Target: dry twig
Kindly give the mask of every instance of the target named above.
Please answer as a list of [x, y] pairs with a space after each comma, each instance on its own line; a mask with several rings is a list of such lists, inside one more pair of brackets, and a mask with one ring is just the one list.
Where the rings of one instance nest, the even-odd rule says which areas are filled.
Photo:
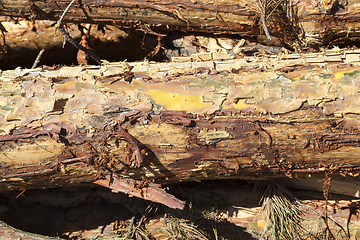
[[76, 0], [72, 0], [64, 11], [62, 15], [56, 24], [56, 26], [68, 42], [69, 42], [78, 49], [83, 51], [96, 61], [97, 63], [102, 64], [101, 60], [102, 59], [98, 56], [93, 52], [87, 48], [76, 42], [64, 28], [62, 24], [64, 17], [71, 6], [74, 2]]
[[46, 49], [42, 49], [37, 56], [31, 68], [33, 69], [37, 67], [37, 66], [40, 61], [41, 57], [45, 50]]

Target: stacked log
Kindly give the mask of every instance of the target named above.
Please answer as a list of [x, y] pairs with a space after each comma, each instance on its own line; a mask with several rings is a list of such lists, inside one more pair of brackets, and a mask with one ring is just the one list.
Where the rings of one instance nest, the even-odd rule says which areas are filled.
[[[267, 179], [279, 177], [305, 178], [330, 172], [357, 179], [360, 166], [358, 162], [359, 154], [358, 93], [358, 68], [346, 63], [320, 67], [315, 64], [301, 66], [293, 65], [294, 56], [286, 56], [282, 62], [290, 65], [265, 70], [261, 67], [276, 59], [264, 58], [254, 63], [241, 59], [198, 61], [186, 58], [170, 63], [116, 63], [100, 66], [74, 67], [63, 67], [57, 70], [31, 69], [20, 69], [3, 72], [1, 78], [1, 164], [2, 190], [92, 182], [135, 195], [145, 197], [160, 184], [209, 179]], [[353, 195], [358, 194], [359, 189], [350, 187], [352, 190], [340, 188], [333, 191]], [[350, 52], [338, 51], [338, 60], [353, 59]], [[303, 56], [300, 60], [304, 61], [312, 56]], [[326, 59], [325, 54], [319, 61]]]

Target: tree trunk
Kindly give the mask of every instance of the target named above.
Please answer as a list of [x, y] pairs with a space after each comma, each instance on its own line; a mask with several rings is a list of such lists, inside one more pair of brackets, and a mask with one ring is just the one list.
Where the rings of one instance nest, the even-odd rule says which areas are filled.
[[[257, 36], [269, 44], [287, 46], [295, 49], [301, 46], [313, 46], [346, 44], [359, 38], [359, 16], [360, 10], [356, 0], [323, 1], [319, 4], [317, 1], [303, 0], [293, 3], [281, 0], [275, 1], [271, 6], [271, 1], [262, 1], [265, 3], [260, 5], [258, 1], [236, 1], [232, 0], [222, 1], [191, 0], [193, 1], [178, 0], [174, 1], [160, 0], [149, 1], [145, 0], [123, 1], [82, 0], [74, 4], [66, 15], [65, 20], [75, 22], [86, 22], [121, 25], [123, 27], [133, 27], [154, 35], [154, 31], [171, 30], [238, 34], [249, 36]], [[0, 6], [1, 14], [14, 17], [24, 17], [32, 19], [48, 19], [57, 21], [71, 0], [52, 1], [2, 0]], [[265, 34], [269, 40], [263, 39]]]
[[[326, 65], [326, 61], [336, 58], [341, 62], [359, 61], [358, 53], [354, 51], [342, 51], [338, 49], [331, 55], [304, 55], [296, 60], [297, 55], [285, 55], [280, 65], [274, 65], [277, 60], [270, 58], [255, 59], [251, 58], [218, 61], [215, 54], [209, 54], [209, 61], [195, 62], [185, 58], [174, 58], [178, 62], [166, 63], [117, 63], [100, 66], [78, 67], [64, 67], [58, 70], [32, 69], [20, 69], [3, 72], [0, 79], [0, 133], [1, 190], [5, 190], [60, 186], [70, 184], [96, 183], [110, 188], [179, 208], [183, 208], [183, 202], [168, 195], [156, 185], [161, 184], [208, 179], [266, 179], [285, 176], [298, 179], [319, 176], [323, 176], [324, 172], [358, 178], [360, 153], [359, 108], [359, 77], [360, 69], [349, 64]], [[326, 68], [307, 64], [308, 59], [320, 62]], [[341, 188], [334, 191], [356, 195], [356, 187], [347, 192]], [[260, 66], [275, 66], [265, 71]], [[294, 62], [304, 62], [302, 66], [294, 66]], [[191, 59], [207, 56], [196, 54]]]

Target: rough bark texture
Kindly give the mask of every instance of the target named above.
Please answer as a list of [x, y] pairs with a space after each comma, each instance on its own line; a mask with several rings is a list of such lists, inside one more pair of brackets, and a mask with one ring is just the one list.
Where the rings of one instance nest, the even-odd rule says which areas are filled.
[[[328, 58], [324, 55], [319, 57], [290, 55], [284, 56], [281, 65], [276, 65], [277, 60], [273, 58], [263, 58], [251, 63], [250, 58], [222, 61], [215, 60], [216, 54], [195, 54], [191, 59], [210, 57], [208, 61], [197, 62], [184, 58], [174, 58], [179, 62], [165, 63], [117, 63], [100, 66], [78, 67], [64, 67], [58, 70], [33, 69], [5, 71], [1, 76], [0, 119], [1, 165], [0, 174], [2, 179], [0, 186], [4, 190], [93, 182], [120, 191], [162, 203], [172, 201], [172, 197], [161, 191], [151, 181], [161, 184], [195, 180], [236, 178], [241, 179], [264, 179], [286, 176], [296, 178], [310, 177], [314, 175], [323, 176], [325, 171], [353, 178], [356, 185], [360, 168], [359, 155], [359, 69], [349, 64], [327, 65], [326, 61], [336, 58], [341, 62], [358, 61], [358, 52], [335, 49], [335, 53]], [[359, 190], [351, 184], [350, 190], [341, 188], [336, 191], [356, 196]], [[180, 209], [183, 205], [180, 200], [167, 204]], [[306, 64], [307, 58], [313, 62], [320, 61], [324, 67]], [[284, 66], [303, 61], [303, 66]], [[260, 66], [275, 66], [265, 71], [261, 70]]]
[[[152, 29], [191, 31], [198, 31], [236, 34], [251, 36], [264, 36], [263, 28], [266, 34], [268, 28], [272, 40], [269, 44], [277, 44], [296, 48], [300, 46], [314, 46], [343, 43], [352, 40], [356, 40], [359, 36], [359, 17], [360, 7], [356, 0], [323, 1], [320, 3], [314, 0], [288, 1], [278, 1], [273, 5], [260, 6], [254, 1], [219, 0], [210, 2], [206, 0], [185, 0], [169, 1], [163, 0], [149, 1], [145, 0], [129, 1], [122, 1], [84, 0], [75, 3], [67, 14], [65, 19], [75, 22], [86, 22], [112, 24], [120, 25], [124, 27], [134, 27], [149, 33], [153, 33]], [[26, 17], [32, 19], [49, 19], [57, 21], [70, 0], [62, 1], [54, 1], [2, 0], [0, 7], [1, 14], [5, 15]]]

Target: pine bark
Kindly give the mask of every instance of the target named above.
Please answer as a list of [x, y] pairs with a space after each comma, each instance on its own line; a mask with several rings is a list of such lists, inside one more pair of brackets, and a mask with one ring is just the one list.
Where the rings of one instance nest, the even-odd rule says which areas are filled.
[[[257, 4], [258, 1], [240, 1], [228, 0], [224, 1], [188, 0], [178, 0], [174, 1], [160, 0], [150, 1], [144, 0], [126, 1], [83, 0], [75, 3], [65, 17], [65, 21], [78, 22], [86, 22], [117, 25], [122, 27], [140, 29], [148, 33], [177, 30], [191, 32], [207, 32], [237, 34], [249, 36], [258, 36], [261, 40], [269, 44], [287, 46], [295, 49], [301, 46], [316, 46], [346, 44], [357, 39], [359, 35], [359, 17], [360, 10], [357, 0], [339, 1], [321, 1], [303, 0], [294, 2], [278, 0], [275, 5], [270, 5], [270, 1], [266, 1], [264, 6]], [[71, 0], [52, 1], [2, 0], [0, 7], [1, 14], [14, 17], [25, 17], [31, 19], [47, 19], [57, 21]]]
[[[200, 181], [206, 179], [268, 179], [280, 177], [303, 178], [324, 176], [326, 172], [357, 180], [360, 166], [359, 94], [359, 80], [360, 69], [350, 64], [328, 64], [326, 68], [305, 63], [306, 59], [319, 60], [323, 66], [324, 56], [313, 58], [309, 56], [294, 60], [295, 55], [284, 57], [280, 64], [266, 71], [263, 67], [265, 62], [269, 65], [274, 59], [259, 59], [251, 62], [247, 59], [229, 59], [225, 61], [186, 61], [190, 58], [176, 58], [178, 62], [166, 63], [115, 63], [102, 66], [76, 67], [64, 67], [58, 70], [32, 69], [20, 69], [2, 72], [0, 83], [0, 144], [0, 174], [1, 178], [0, 187], [2, 191], [77, 184], [96, 183], [120, 191], [179, 208], [183, 208], [183, 203], [166, 194], [158, 185], [188, 181]], [[360, 60], [355, 51], [342, 52], [337, 50], [338, 58], [343, 61]], [[303, 66], [293, 65], [294, 62], [304, 62]], [[351, 189], [350, 194], [355, 195], [357, 189]]]

